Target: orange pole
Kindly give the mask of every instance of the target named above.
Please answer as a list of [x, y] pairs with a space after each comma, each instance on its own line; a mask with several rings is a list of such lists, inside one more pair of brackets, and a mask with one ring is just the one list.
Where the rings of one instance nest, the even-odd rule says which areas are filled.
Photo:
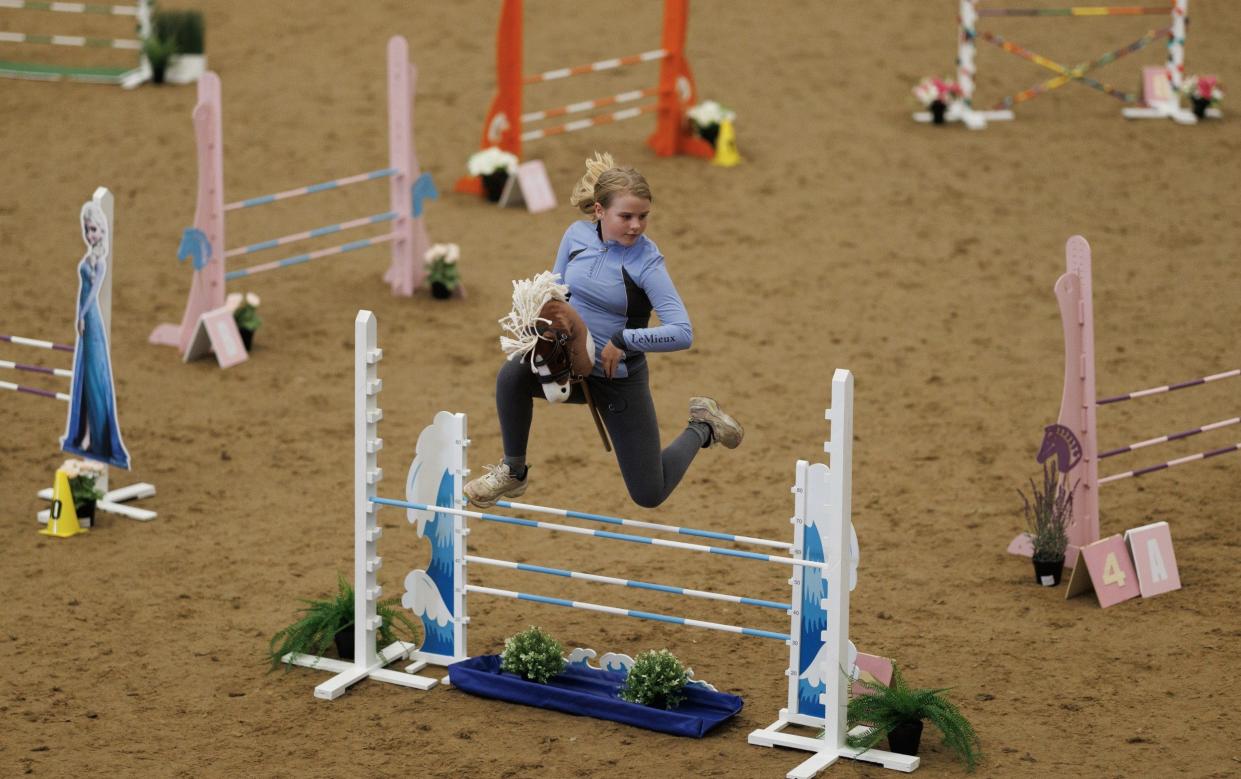
[[[503, 0], [497, 35], [496, 64], [497, 91], [485, 119], [480, 145], [480, 149], [496, 146], [521, 158], [521, 124], [523, 89], [523, 11], [522, 0]], [[459, 179], [454, 188], [457, 192], [482, 195], [482, 185], [478, 177], [468, 175]]]
[[656, 129], [646, 143], [660, 156], [684, 154], [709, 158], [715, 154], [709, 143], [694, 135], [685, 115], [686, 109], [697, 102], [696, 86], [685, 55], [690, 0], [665, 0], [662, 48], [669, 54], [661, 63], [659, 87], [660, 95]]

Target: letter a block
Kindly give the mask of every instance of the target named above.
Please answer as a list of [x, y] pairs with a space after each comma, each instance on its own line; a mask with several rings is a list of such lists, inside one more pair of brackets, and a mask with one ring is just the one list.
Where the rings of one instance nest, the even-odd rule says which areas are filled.
[[1083, 547], [1066, 592], [1066, 599], [1085, 593], [1091, 589], [1095, 591], [1100, 606], [1106, 608], [1139, 595], [1139, 583], [1128, 549], [1120, 534], [1099, 540]]
[[1169, 527], [1166, 522], [1158, 522], [1126, 531], [1125, 538], [1133, 557], [1140, 591], [1143, 598], [1151, 597], [1181, 588], [1178, 570], [1172, 544]]

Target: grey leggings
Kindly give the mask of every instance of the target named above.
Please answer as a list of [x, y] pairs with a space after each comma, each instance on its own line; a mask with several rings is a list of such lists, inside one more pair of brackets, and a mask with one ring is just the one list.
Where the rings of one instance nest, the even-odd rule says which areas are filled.
[[[589, 389], [609, 434], [625, 484], [633, 501], [643, 507], [653, 508], [663, 502], [679, 483], [697, 453], [709, 441], [709, 428], [702, 422], [693, 422], [661, 452], [659, 432], [654, 405], [650, 394], [646, 361], [641, 359], [628, 364], [629, 376], [625, 378], [588, 377]], [[507, 359], [498, 374], [496, 384], [496, 401], [506, 458], [525, 458], [535, 399], [545, 403], [541, 386], [527, 363]], [[585, 396], [580, 384], [574, 386], [568, 404], [585, 404]], [[594, 427], [589, 414], [580, 412], [584, 427]], [[595, 435], [584, 431], [583, 440], [591, 440]]]

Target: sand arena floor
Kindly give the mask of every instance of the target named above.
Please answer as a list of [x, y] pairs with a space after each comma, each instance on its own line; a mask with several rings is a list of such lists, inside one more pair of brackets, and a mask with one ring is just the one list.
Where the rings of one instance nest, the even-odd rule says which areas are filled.
[[[651, 359], [653, 391], [666, 440], [681, 428], [689, 395], [711, 393], [748, 428], [740, 450], [704, 452], [672, 499], [655, 511], [633, 508], [583, 409], [539, 409], [531, 448], [536, 502], [763, 536], [787, 534], [794, 461], [821, 458], [830, 375], [839, 366], [856, 373], [854, 518], [863, 554], [850, 634], [861, 650], [895, 657], [915, 686], [946, 686], [982, 736], [984, 776], [1237, 776], [1238, 557], [1241, 456], [1226, 457], [1107, 487], [1101, 515], [1105, 534], [1163, 519], [1172, 527], [1184, 590], [1107, 609], [1033, 584], [1029, 564], [1003, 553], [1020, 524], [1017, 490], [1035, 472], [1034, 451], [1059, 405], [1063, 350], [1053, 289], [1068, 236], [1082, 233], [1094, 246], [1099, 393], [1114, 394], [1238, 366], [1241, 139], [1233, 117], [1198, 127], [1121, 120], [1117, 101], [1072, 84], [1020, 107], [1019, 120], [976, 133], [913, 124], [909, 85], [953, 66], [955, 2], [843, 3], [695, 2], [687, 48], [701, 94], [735, 107], [743, 166], [724, 170], [691, 158], [658, 159], [644, 146], [649, 120], [620, 123], [531, 145], [563, 200], [589, 152], [604, 149], [645, 172], [657, 197], [650, 227], [695, 323], [694, 348]], [[36, 493], [60, 463], [61, 406], [7, 392], [0, 407], [0, 499], [4, 556], [0, 622], [0, 774], [133, 776], [750, 777], [783, 775], [803, 754], [746, 746], [745, 734], [772, 721], [783, 700], [786, 649], [777, 643], [506, 601], [472, 600], [471, 649], [496, 652], [505, 636], [537, 622], [570, 644], [630, 653], [665, 646], [747, 705], [733, 722], [699, 742], [474, 698], [455, 690], [413, 691], [367, 682], [332, 704], [311, 697], [318, 672], [265, 673], [266, 639], [352, 566], [352, 322], [359, 307], [376, 311], [383, 350], [383, 494], [396, 495], [419, 431], [440, 408], [469, 413], [474, 469], [500, 454], [493, 399], [499, 317], [509, 309], [510, 281], [549, 267], [571, 209], [533, 216], [449, 193], [428, 207], [431, 240], [460, 243], [468, 299], [450, 304], [393, 298], [380, 281], [388, 253], [374, 249], [232, 286], [261, 294], [263, 322], [251, 361], [227, 372], [145, 343], [152, 326], [181, 317], [190, 271], [173, 254], [194, 209], [193, 87], [138, 89], [1, 81], [0, 86], [0, 331], [71, 341], [79, 205], [101, 184], [116, 193], [113, 350], [121, 423], [136, 469], [114, 480], [156, 483], [155, 523], [105, 517], [91, 535], [64, 542], [35, 534]], [[210, 65], [223, 77], [227, 199], [251, 196], [385, 166], [384, 40], [405, 34], [421, 75], [416, 107], [418, 156], [444, 191], [463, 170], [492, 92], [496, 3], [209, 1], [206, 10]], [[522, 560], [776, 599], [788, 596], [783, 570], [489, 527], [474, 536], [476, 547]], [[526, 9], [528, 71], [635, 53], [658, 45], [659, 2], [598, 7], [547, 0]], [[1102, 445], [1113, 446], [1236, 415], [1238, 387], [1222, 384], [1101, 413]], [[1076, 63], [1137, 38], [1159, 18], [996, 20], [994, 29], [1059, 61]], [[382, 186], [285, 204], [229, 220], [230, 246], [387, 209]], [[765, 615], [704, 602], [482, 571], [485, 583], [758, 627]], [[1225, 0], [1194, 0], [1188, 68], [1241, 83], [1241, 7]], [[427, 550], [396, 512], [384, 513], [383, 584], [393, 594]], [[641, 87], [639, 74], [620, 72], [528, 90], [532, 109]], [[1051, 74], [988, 47], [979, 51], [983, 103]], [[1132, 456], [1137, 466], [1237, 441], [1235, 428]], [[1157, 46], [1101, 71], [1126, 89], [1161, 54]], [[962, 775], [965, 769], [928, 734], [922, 776]], [[881, 768], [841, 763], [825, 776], [881, 776]]]

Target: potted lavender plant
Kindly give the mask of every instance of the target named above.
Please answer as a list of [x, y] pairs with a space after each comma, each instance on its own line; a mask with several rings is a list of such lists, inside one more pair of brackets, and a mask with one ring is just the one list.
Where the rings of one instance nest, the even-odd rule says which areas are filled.
[[1032, 497], [1028, 498], [1018, 489], [1023, 501], [1023, 511], [1029, 535], [1033, 544], [1033, 561], [1036, 582], [1044, 586], [1055, 586], [1060, 583], [1068, 540], [1067, 531], [1072, 518], [1073, 490], [1067, 483], [1067, 479], [1061, 477], [1052, 461], [1048, 461], [1043, 467], [1042, 487], [1030, 479]]

